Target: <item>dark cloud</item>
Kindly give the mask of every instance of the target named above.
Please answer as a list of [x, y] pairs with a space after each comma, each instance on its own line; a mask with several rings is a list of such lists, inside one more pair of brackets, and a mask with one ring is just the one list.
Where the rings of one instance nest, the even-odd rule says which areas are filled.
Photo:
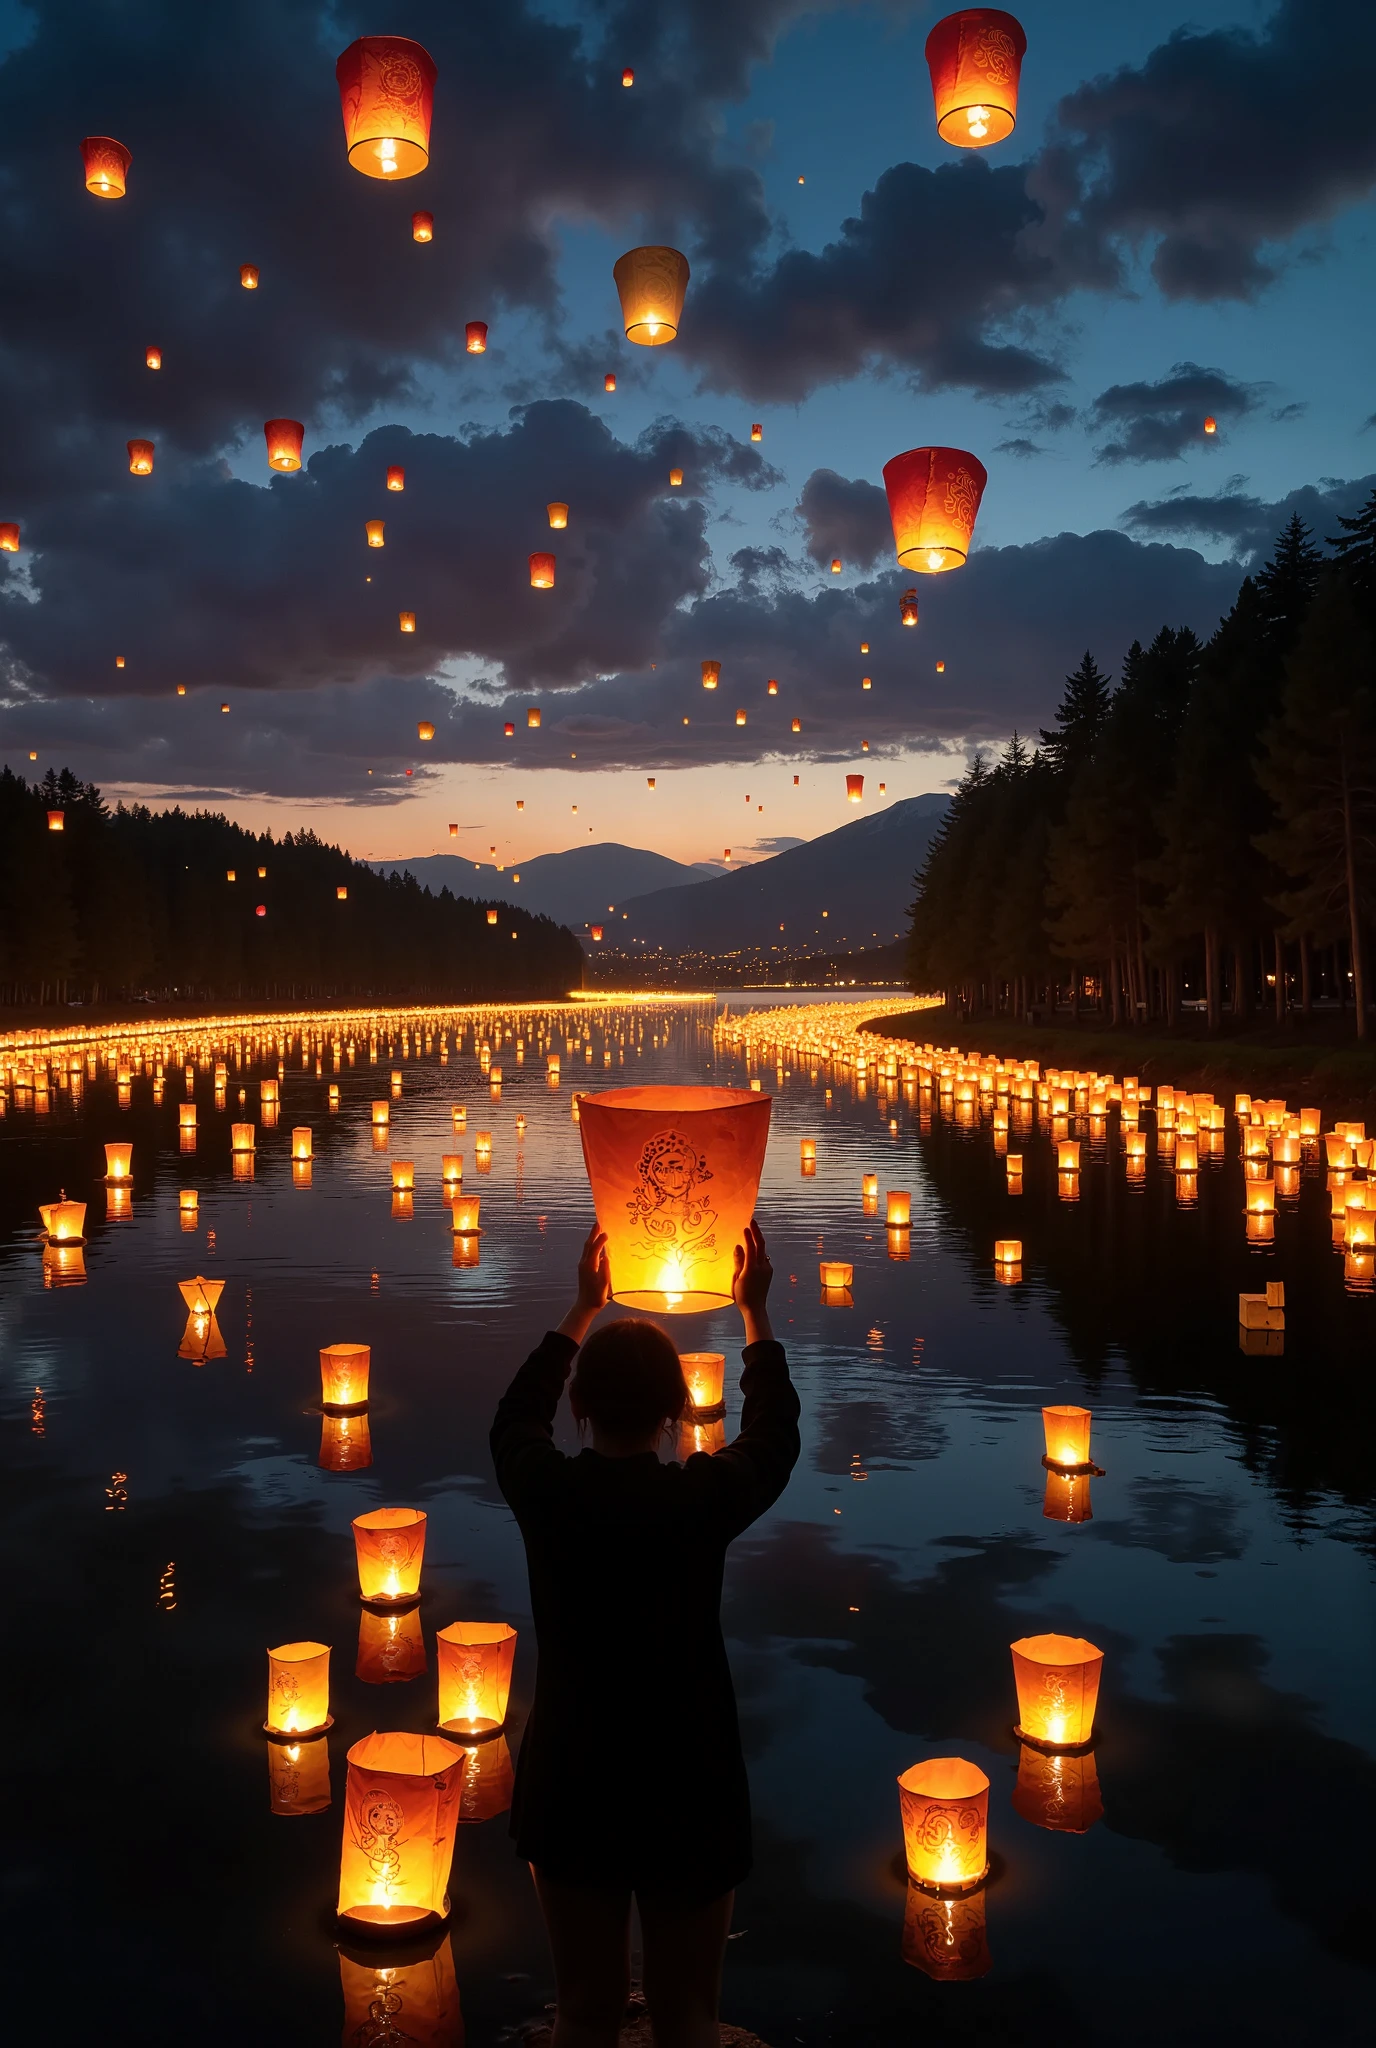
[[849, 567], [871, 569], [894, 544], [885, 489], [862, 479], [847, 479], [825, 467], [811, 473], [804, 485], [796, 508], [806, 532], [805, 553], [818, 565], [828, 565], [838, 554]]
[[1017, 459], [1024, 460], [1033, 458], [1047, 452], [1042, 446], [1025, 437], [1014, 437], [995, 444], [995, 452], [1007, 454]]
[[1242, 478], [1232, 478], [1221, 492], [1209, 496], [1181, 492], [1156, 500], [1139, 500], [1122, 514], [1124, 524], [1135, 533], [1154, 536], [1191, 537], [1230, 544], [1238, 561], [1247, 562], [1268, 554], [1284, 524], [1296, 512], [1319, 540], [1336, 530], [1337, 517], [1354, 515], [1376, 487], [1376, 473], [1348, 481], [1326, 479], [1319, 485], [1305, 485], [1272, 502], [1245, 492]]
[[1261, 388], [1229, 378], [1224, 372], [1183, 361], [1155, 383], [1144, 380], [1111, 386], [1096, 397], [1089, 409], [1093, 432], [1113, 436], [1096, 447], [1096, 461], [1110, 465], [1178, 459], [1187, 452], [1219, 446], [1224, 437], [1205, 435], [1204, 418], [1211, 415], [1220, 421], [1240, 418], [1255, 410], [1260, 402]]

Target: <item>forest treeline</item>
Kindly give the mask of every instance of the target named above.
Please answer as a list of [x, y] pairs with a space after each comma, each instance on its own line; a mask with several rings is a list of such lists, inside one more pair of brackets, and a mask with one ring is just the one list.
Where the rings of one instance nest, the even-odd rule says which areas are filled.
[[[565, 927], [504, 904], [495, 925], [488, 924], [487, 903], [421, 888], [411, 875], [383, 877], [307, 830], [276, 837], [244, 830], [220, 814], [105, 805], [98, 789], [63, 769], [32, 785], [6, 767], [0, 773], [0, 1003], [104, 1002], [140, 996], [200, 1002], [277, 1001], [291, 1003], [557, 996], [582, 983], [581, 944]], [[62, 812], [62, 830], [49, 829], [49, 812]]]
[[1089, 651], [1067, 682], [1053, 725], [1032, 746], [1016, 733], [997, 762], [975, 758], [918, 875], [907, 961], [915, 991], [942, 989], [962, 1010], [1034, 1019], [1062, 1004], [1096, 1006], [1110, 1024], [1176, 1023], [1182, 1002], [1202, 1003], [1211, 1030], [1269, 1004], [1277, 1017], [1310, 1013], [1316, 1001], [1349, 1006], [1358, 1036], [1366, 1036], [1376, 884], [1376, 491], [1323, 552], [1297, 515], [1284, 528], [1266, 565], [1244, 579], [1233, 607], [1206, 643], [1188, 629], [1164, 627], [1149, 646], [1131, 646], [1115, 687]]

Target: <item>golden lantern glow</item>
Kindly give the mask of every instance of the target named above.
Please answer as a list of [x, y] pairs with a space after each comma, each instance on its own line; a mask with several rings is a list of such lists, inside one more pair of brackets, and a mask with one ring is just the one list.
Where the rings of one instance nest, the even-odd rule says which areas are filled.
[[[791, 730], [795, 733], [801, 733], [801, 720], [796, 717], [791, 720]], [[795, 782], [798, 780], [795, 776]]]
[[390, 1103], [385, 1097], [373, 1101], [371, 1105], [371, 1121], [374, 1126], [388, 1125], [390, 1120]]
[[353, 1519], [353, 1525], [361, 1599], [374, 1605], [393, 1606], [408, 1604], [418, 1598], [426, 1530], [425, 1512], [406, 1508], [380, 1508]]
[[268, 465], [276, 470], [284, 472], [294, 472], [302, 469], [303, 423], [286, 419], [275, 419], [265, 422], [264, 428]]
[[552, 501], [547, 504], [547, 512], [548, 522], [551, 529], [561, 530], [567, 528], [569, 508], [567, 503], [556, 501]]
[[105, 1144], [106, 1173], [105, 1178], [110, 1183], [126, 1183], [131, 1177], [132, 1143], [118, 1141]]
[[863, 1173], [862, 1178], [862, 1197], [865, 1202], [877, 1201], [878, 1191], [878, 1177], [876, 1173]]
[[310, 1737], [320, 1734], [334, 1724], [329, 1711], [329, 1645], [300, 1640], [267, 1650], [269, 1669], [265, 1732], [276, 1737]]
[[1206, 416], [1204, 422], [1204, 431], [1206, 435], [1214, 435], [1217, 430], [1217, 423], [1215, 418], [1211, 416]]
[[439, 1726], [447, 1733], [469, 1738], [496, 1734], [506, 1720], [517, 1631], [503, 1623], [457, 1622], [436, 1632]]
[[86, 189], [95, 196], [108, 199], [125, 197], [131, 153], [123, 144], [112, 138], [100, 136], [89, 136], [80, 144]]
[[214, 1315], [226, 1283], [220, 1279], [210, 1279], [197, 1275], [190, 1280], [178, 1282], [178, 1289], [190, 1316], [197, 1318], [209, 1318]]
[[365, 1469], [372, 1463], [370, 1421], [365, 1411], [357, 1414], [323, 1414], [318, 1464], [323, 1469], [336, 1472], [346, 1472]]
[[863, 774], [847, 774], [846, 779], [847, 800], [853, 804], [859, 804], [863, 799], [864, 779]]
[[538, 707], [528, 707], [526, 717], [527, 729], [540, 729], [542, 722], [542, 710]]
[[382, 548], [385, 544], [385, 522], [380, 519], [373, 519], [365, 522], [366, 541], [369, 548]]
[[842, 561], [840, 557], [833, 557], [831, 564], [831, 573], [835, 575], [842, 573]]
[[55, 1203], [40, 1205], [40, 1218], [49, 1243], [55, 1245], [83, 1242], [86, 1203], [67, 1200], [64, 1196]]
[[809, 1166], [815, 1167], [817, 1155], [817, 1146], [815, 1138], [800, 1138], [800, 1161], [805, 1170]]
[[[416, 631], [416, 613], [408, 611], [400, 611], [398, 615], [399, 629], [402, 633], [413, 635]], [[433, 736], [433, 726], [430, 735], [421, 735], [425, 737]]]
[[345, 901], [348, 897], [348, 889], [346, 885], [337, 885], [336, 890], [336, 899], [339, 901]]
[[634, 71], [632, 67], [624, 67], [622, 74], [622, 84], [623, 88], [631, 88], [634, 84]]
[[465, 328], [465, 342], [466, 352], [475, 355], [485, 353], [487, 348], [488, 324], [481, 321], [469, 321]]
[[706, 690], [715, 690], [718, 686], [721, 668], [720, 660], [704, 660], [701, 664], [701, 673], [702, 687]]
[[599, 1227], [607, 1233], [607, 1257], [615, 1300], [631, 1308], [692, 1313], [723, 1306], [732, 1299], [734, 1250], [753, 1214], [768, 1134], [771, 1099], [745, 1090], [659, 1087], [626, 1089], [581, 1097], [580, 1134]]
[[458, 1816], [458, 1797], [465, 1752], [440, 1737], [375, 1732], [349, 1748], [338, 1908], [340, 1919], [369, 1931], [417, 1933], [446, 1919], [449, 1912], [448, 1883]]
[[683, 486], [684, 474], [682, 467], [675, 466], [670, 468], [669, 479], [671, 487], [677, 488]]
[[402, 492], [405, 488], [405, 468], [400, 465], [390, 465], [387, 470], [386, 477], [386, 489], [391, 492]]
[[598, 942], [602, 941], [604, 928], [599, 924], [590, 925], [590, 936], [593, 940]]
[[1018, 1774], [1011, 1801], [1015, 1811], [1032, 1824], [1055, 1832], [1085, 1833], [1104, 1815], [1094, 1753], [1064, 1754], [1025, 1743], [1020, 1746]]
[[824, 1289], [849, 1289], [853, 1283], [853, 1264], [846, 1262], [826, 1260], [819, 1262], [819, 1275], [820, 1283]]
[[462, 1154], [444, 1154], [441, 1161], [442, 1181], [446, 1187], [462, 1182], [463, 1168]]
[[146, 439], [132, 439], [127, 442], [128, 466], [131, 474], [142, 476], [152, 474], [154, 466], [154, 442]]
[[1042, 1410], [1045, 1446], [1045, 1459], [1048, 1464], [1063, 1470], [1091, 1469], [1090, 1441], [1092, 1410], [1072, 1404], [1046, 1406]]
[[735, 722], [738, 727], [746, 726], [747, 721], [747, 716], [745, 710], [738, 708], [735, 714]]
[[408, 1193], [414, 1191], [414, 1161], [393, 1161], [391, 1169], [392, 1186], [394, 1191]]
[[675, 1457], [681, 1462], [698, 1453], [711, 1455], [724, 1448], [726, 1441], [725, 1423], [722, 1418], [706, 1421], [686, 1415], [681, 1419]]
[[47, 814], [47, 828], [49, 832], [63, 832], [65, 828], [65, 813], [61, 810], [49, 810]]
[[194, 1232], [198, 1227], [198, 1212], [199, 1200], [198, 1191], [184, 1189], [179, 1191], [178, 1201], [180, 1226], [183, 1232]]
[[609, 372], [604, 375], [604, 391], [610, 393], [615, 391], [617, 387], [617, 382], [615, 374]]
[[621, 256], [612, 268], [620, 300], [624, 329], [627, 339], [639, 345], [655, 347], [672, 341], [678, 332], [690, 271], [687, 259], [678, 250], [658, 244], [634, 248]]
[[331, 1803], [328, 1740], [322, 1736], [308, 1740], [271, 1742], [267, 1745], [270, 1791], [270, 1811], [277, 1816], [300, 1816], [325, 1810]]
[[398, 179], [416, 175], [428, 165], [436, 64], [421, 44], [402, 36], [362, 36], [340, 55], [336, 67], [348, 160], [355, 169], [370, 177]]
[[1080, 1144], [1078, 1140], [1062, 1139], [1058, 1144], [1058, 1171], [1063, 1174], [1078, 1174], [1080, 1166]]
[[1196, 1138], [1180, 1136], [1176, 1139], [1174, 1161], [1177, 1175], [1194, 1175], [1198, 1169], [1198, 1144]]
[[426, 742], [433, 740], [435, 732], [435, 727], [432, 721], [418, 721], [417, 731], [419, 741]]
[[1245, 1208], [1249, 1218], [1273, 1216], [1275, 1208], [1275, 1179], [1259, 1179], [1245, 1182]]
[[419, 1608], [413, 1605], [407, 1609], [386, 1611], [365, 1607], [361, 1613], [356, 1668], [356, 1676], [365, 1683], [404, 1683], [424, 1674], [427, 1667], [425, 1644]]
[[256, 290], [259, 286], [260, 273], [258, 265], [245, 264], [240, 267], [240, 280], [241, 288], [248, 290]]
[[725, 1355], [714, 1352], [690, 1352], [680, 1354], [680, 1364], [688, 1387], [690, 1410], [695, 1419], [708, 1419], [724, 1410]]
[[960, 1897], [940, 1897], [917, 1885], [909, 1883], [901, 1948], [903, 1960], [939, 1983], [972, 1981], [988, 1973], [992, 1965], [986, 1930], [986, 1896], [982, 1889]]
[[552, 589], [555, 583], [555, 557], [552, 553], [534, 552], [529, 555], [529, 574], [531, 587], [538, 589]]
[[326, 1411], [337, 1413], [365, 1408], [369, 1399], [370, 1347], [366, 1345], [339, 1343], [319, 1349], [322, 1406]]
[[901, 1190], [889, 1190], [886, 1196], [886, 1225], [891, 1228], [907, 1229], [911, 1226], [911, 1195], [909, 1191]]
[[906, 627], [916, 627], [919, 622], [919, 609], [916, 588], [904, 592], [900, 600], [900, 612], [901, 624]]
[[464, 2030], [449, 1934], [418, 1952], [409, 1943], [403, 1952], [371, 1956], [363, 1945], [355, 1952], [340, 1946], [340, 1980], [345, 2014], [342, 2041], [355, 2048], [462, 2048]]
[[461, 1236], [475, 1236], [480, 1234], [480, 1196], [461, 1194], [451, 1204], [451, 1217], [453, 1234]]
[[251, 1123], [234, 1122], [231, 1126], [231, 1153], [248, 1154], [254, 1152], [256, 1145], [255, 1126]]
[[424, 211], [415, 211], [412, 216], [412, 234], [414, 242], [429, 243], [434, 239], [434, 219], [431, 213]]
[[[490, 1162], [492, 1151], [492, 1134], [487, 1131], [476, 1131], [474, 1138], [475, 1161], [481, 1169], [483, 1161]], [[494, 1069], [495, 1076], [500, 1083], [500, 1069]]]
[[944, 446], [912, 449], [889, 460], [883, 471], [899, 567], [938, 574], [964, 565], [988, 474], [980, 462], [967, 452]]
[[988, 1872], [987, 1840], [988, 1778], [977, 1766], [957, 1757], [934, 1758], [911, 1767], [898, 1778], [907, 1870], [911, 1881], [929, 1891], [956, 1893], [972, 1889], [983, 1882]]
[[489, 909], [486, 914], [486, 921], [489, 926], [495, 926], [498, 921], [498, 912], [494, 909]]
[[[0, 552], [19, 552], [21, 529], [17, 522], [0, 522]], [[36, 758], [35, 754], [29, 758]]]
[[1014, 1731], [1020, 1741], [1048, 1749], [1078, 1748], [1091, 1742], [1104, 1653], [1084, 1639], [1056, 1634], [1046, 1634], [1017, 1640], [1011, 1646], [1020, 1722]]
[[929, 33], [924, 49], [931, 77], [938, 133], [945, 142], [963, 148], [986, 148], [1007, 138], [1015, 128], [1021, 63], [1026, 50], [1026, 35], [1016, 18], [1000, 9], [971, 7], [940, 20]]

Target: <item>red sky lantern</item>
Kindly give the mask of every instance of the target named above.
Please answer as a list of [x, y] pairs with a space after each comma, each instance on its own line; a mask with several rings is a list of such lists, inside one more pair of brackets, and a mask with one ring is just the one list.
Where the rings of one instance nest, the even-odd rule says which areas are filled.
[[988, 474], [982, 464], [970, 453], [949, 447], [930, 447], [910, 450], [889, 460], [883, 471], [899, 566], [924, 573], [938, 573], [964, 565]]
[[0, 551], [9, 552], [18, 552], [20, 547], [20, 525], [16, 522], [0, 523]]
[[529, 571], [531, 587], [537, 589], [553, 589], [555, 582], [555, 556], [551, 553], [537, 553], [529, 555]]
[[598, 923], [590, 927], [590, 935], [593, 940], [600, 942], [603, 937], [604, 927]]
[[515, 730], [514, 722], [510, 721], [504, 723], [504, 736], [508, 738], [513, 737]]
[[61, 810], [49, 810], [47, 814], [47, 827], [50, 832], [63, 832], [65, 828], [65, 813]]
[[256, 265], [246, 264], [240, 267], [240, 279], [241, 287], [248, 290], [256, 290], [259, 286], [260, 269]]
[[149, 346], [146, 350], [145, 359], [146, 367], [152, 370], [160, 370], [162, 366], [162, 354], [161, 349], [155, 346]]
[[964, 9], [939, 21], [930, 32], [924, 47], [931, 77], [938, 133], [945, 142], [963, 148], [986, 148], [1007, 138], [1015, 128], [1021, 63], [1026, 50], [1026, 35], [1015, 17], [997, 8]]
[[1217, 430], [1217, 424], [1216, 419], [1212, 416], [1206, 416], [1204, 423], [1204, 431], [1206, 435], [1214, 435]]
[[134, 439], [127, 442], [129, 473], [140, 476], [151, 475], [154, 467], [154, 444], [151, 440]]
[[260, 904], [255, 907], [255, 915], [260, 918], [266, 917], [266, 905]]
[[363, 36], [354, 41], [338, 59], [336, 67], [349, 163], [364, 175], [379, 178], [403, 178], [422, 172], [428, 164], [436, 64], [421, 44], [402, 36]]
[[757, 443], [762, 442], [763, 432], [763, 428], [762, 423], [752, 423], [750, 431], [750, 438], [753, 443]]
[[423, 211], [416, 211], [412, 217], [412, 228], [413, 240], [419, 243], [428, 243], [433, 240], [434, 230], [433, 214]]
[[488, 329], [487, 323], [480, 321], [466, 322], [465, 333], [466, 352], [472, 354], [486, 353]]
[[99, 198], [116, 199], [125, 196], [128, 171], [132, 154], [123, 144], [109, 137], [92, 136], [84, 139], [80, 145], [83, 162], [86, 189]]
[[846, 779], [847, 800], [853, 804], [858, 804], [863, 800], [864, 774], [847, 774]]
[[617, 386], [617, 382], [615, 374], [609, 372], [604, 375], [604, 391], [610, 393], [615, 392]]
[[405, 471], [402, 465], [390, 465], [387, 470], [386, 487], [389, 491], [396, 492], [404, 491], [405, 485]]
[[623, 88], [631, 88], [634, 84], [634, 72], [633, 68], [628, 66], [623, 69], [621, 81]]
[[301, 455], [304, 435], [303, 423], [287, 419], [275, 419], [265, 422], [264, 428], [269, 466], [281, 472], [296, 472], [302, 467]]

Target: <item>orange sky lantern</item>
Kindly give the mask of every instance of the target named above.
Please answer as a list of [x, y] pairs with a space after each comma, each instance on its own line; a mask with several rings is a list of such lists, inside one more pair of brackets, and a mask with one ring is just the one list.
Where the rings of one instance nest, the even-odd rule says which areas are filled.
[[336, 898], [340, 901], [347, 901], [348, 893], [347, 885], [337, 885], [336, 890]]
[[141, 439], [133, 439], [127, 442], [128, 466], [131, 474], [142, 476], [152, 474], [154, 466], [154, 444], [151, 440]]
[[387, 470], [386, 487], [390, 492], [403, 492], [405, 487], [405, 468], [400, 465], [390, 465]]
[[420, 721], [417, 728], [419, 740], [425, 742], [433, 740], [435, 733], [435, 725], [429, 721]]
[[671, 487], [677, 488], [682, 486], [684, 475], [682, 468], [676, 466], [670, 468], [669, 479]]
[[945, 142], [963, 148], [985, 148], [1006, 139], [1015, 128], [1021, 63], [1026, 50], [1026, 35], [1015, 17], [999, 9], [973, 7], [948, 16], [933, 26], [924, 48], [930, 72], [938, 133]]
[[1217, 424], [1216, 419], [1212, 416], [1206, 416], [1204, 423], [1204, 431], [1206, 435], [1214, 435], [1217, 430]]
[[424, 211], [417, 211], [412, 214], [412, 232], [413, 240], [418, 243], [430, 243], [434, 236], [434, 219], [431, 213]]
[[939, 674], [944, 674], [946, 666], [945, 660], [940, 660], [935, 665], [935, 671]]
[[47, 811], [47, 828], [49, 832], [63, 832], [65, 828], [65, 812], [59, 809]]
[[778, 693], [778, 684], [776, 679], [767, 679], [767, 694], [775, 697]]
[[373, 519], [365, 522], [365, 528], [367, 544], [370, 548], [382, 548], [385, 544], [385, 521], [378, 519]]
[[112, 138], [100, 136], [89, 136], [80, 144], [86, 189], [99, 198], [116, 199], [125, 196], [131, 153], [123, 144]]
[[517, 1631], [505, 1623], [457, 1622], [437, 1631], [438, 1719], [443, 1732], [461, 1737], [494, 1735], [506, 1721]]
[[794, 717], [791, 722], [791, 729], [793, 733], [801, 733], [801, 719]]
[[398, 613], [399, 629], [402, 633], [413, 635], [416, 631], [416, 616], [415, 612], [402, 611]]
[[763, 434], [763, 428], [762, 423], [752, 423], [750, 430], [750, 438], [753, 443], [757, 443], [762, 442]]
[[529, 557], [529, 574], [531, 587], [537, 589], [553, 589], [555, 582], [555, 567], [556, 559], [553, 553], [532, 552]]
[[527, 729], [540, 729], [542, 722], [542, 713], [539, 707], [528, 707], [526, 715]]
[[488, 324], [481, 321], [468, 321], [465, 328], [465, 344], [467, 353], [476, 355], [487, 351]]
[[742, 727], [746, 725], [747, 721], [747, 715], [745, 709], [737, 708], [735, 715], [735, 723], [737, 727]]
[[706, 690], [713, 690], [717, 688], [720, 676], [721, 664], [719, 660], [704, 660], [701, 664], [701, 673], [702, 687]]
[[0, 522], [0, 552], [18, 552], [20, 547], [21, 528], [17, 522]]
[[498, 921], [498, 912], [494, 909], [489, 909], [486, 913], [486, 920], [489, 926], [495, 926]]
[[302, 423], [287, 419], [273, 419], [264, 423], [268, 465], [281, 472], [298, 472], [302, 466], [302, 450], [304, 431]]
[[162, 366], [162, 353], [160, 348], [150, 345], [145, 351], [145, 365], [151, 370], [160, 370]]
[[567, 503], [560, 501], [553, 501], [547, 504], [547, 512], [548, 522], [551, 529], [560, 530], [567, 528], [569, 507]]
[[864, 780], [863, 774], [846, 774], [846, 786], [847, 800], [853, 804], [858, 804], [863, 800]]
[[240, 283], [242, 288], [249, 290], [255, 290], [259, 288], [260, 271], [257, 265], [245, 264], [240, 266]]
[[459, 832], [458, 822], [448, 822], [448, 836], [452, 839], [457, 839]]
[[628, 66], [623, 69], [621, 81], [623, 88], [631, 88], [634, 84], [634, 78], [635, 76], [633, 68]]
[[609, 372], [604, 374], [604, 391], [608, 393], [615, 392], [617, 387], [616, 374]]
[[503, 728], [505, 737], [510, 738], [514, 736], [515, 728], [514, 722], [506, 721]]
[[593, 940], [600, 942], [603, 937], [604, 927], [599, 924], [590, 925], [590, 935]]
[[337, 60], [336, 69], [349, 163], [366, 176], [396, 179], [414, 175], [427, 168], [436, 64], [421, 44], [402, 36], [363, 36], [354, 41]]
[[899, 566], [924, 573], [938, 573], [964, 565], [988, 474], [976, 457], [964, 451], [943, 446], [912, 449], [889, 460], [883, 471]]
[[448, 1891], [466, 1752], [441, 1737], [385, 1732], [368, 1735], [349, 1749], [337, 1911], [342, 1922], [376, 1934], [417, 1934], [442, 1923], [450, 1911]]
[[638, 345], [655, 347], [672, 341], [678, 332], [690, 271], [687, 259], [674, 248], [661, 245], [648, 245], [632, 249], [621, 256], [612, 268], [620, 300], [626, 338]]

